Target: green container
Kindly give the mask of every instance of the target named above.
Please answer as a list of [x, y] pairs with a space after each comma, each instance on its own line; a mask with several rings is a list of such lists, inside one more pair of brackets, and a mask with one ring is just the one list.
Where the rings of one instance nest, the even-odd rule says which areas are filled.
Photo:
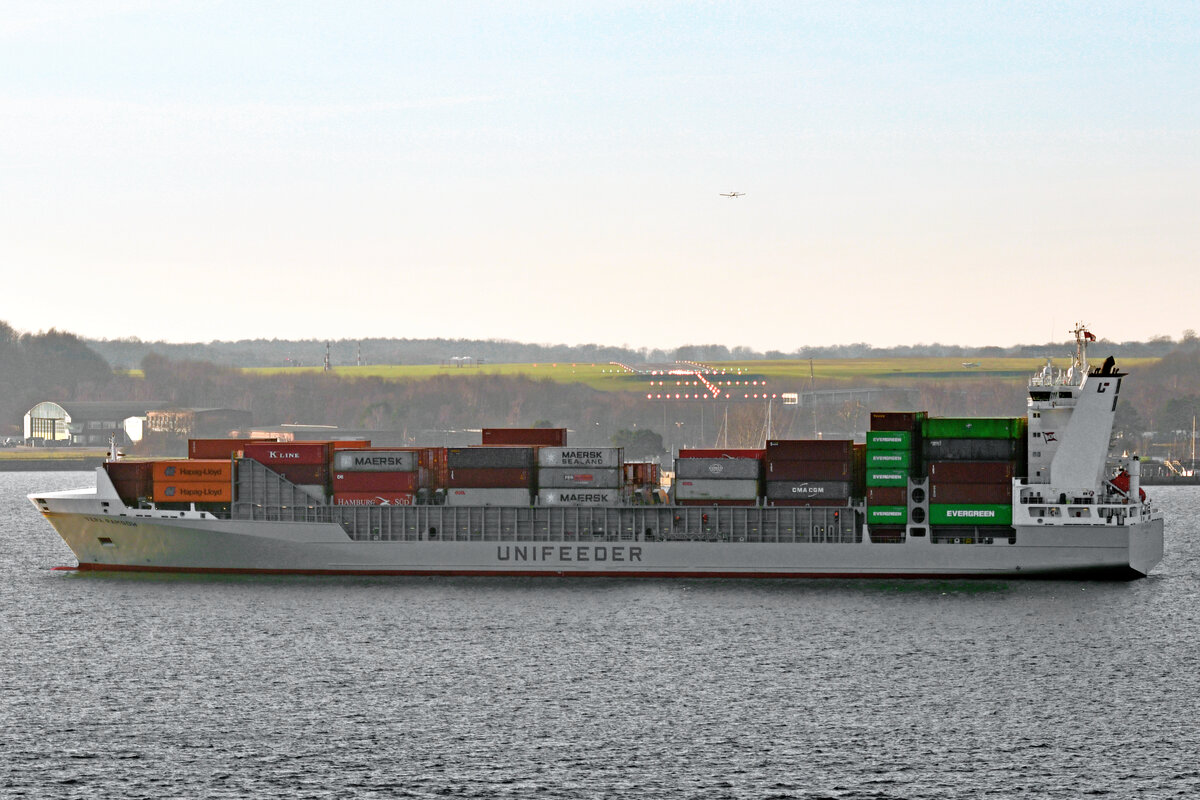
[[928, 418], [922, 424], [923, 438], [930, 439], [961, 438], [994, 439], [1019, 439], [1024, 437], [1027, 429], [1027, 421], [1025, 417], [981, 418]]
[[868, 452], [879, 450], [910, 450], [912, 446], [912, 433], [908, 431], [867, 431], [866, 436], [866, 446]]
[[866, 487], [908, 487], [909, 470], [901, 468], [896, 469], [876, 468], [866, 470]]
[[868, 524], [891, 525], [902, 525], [908, 523], [908, 510], [906, 506], [868, 506], [866, 515]]
[[907, 450], [868, 450], [866, 454], [866, 467], [870, 469], [893, 468], [907, 471], [911, 466], [913, 459], [911, 451]]
[[1012, 525], [1012, 506], [1005, 504], [930, 504], [930, 522], [934, 525], [952, 525], [959, 526], [982, 525]]

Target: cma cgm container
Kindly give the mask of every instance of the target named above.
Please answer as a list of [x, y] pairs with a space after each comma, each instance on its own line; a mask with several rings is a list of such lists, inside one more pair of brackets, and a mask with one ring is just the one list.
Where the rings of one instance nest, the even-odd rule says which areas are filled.
[[566, 446], [566, 438], [567, 430], [563, 428], [482, 428], [482, 445], [516, 445], [562, 447]]
[[676, 478], [703, 479], [723, 479], [759, 480], [763, 462], [757, 459], [745, 458], [678, 458], [675, 463]]
[[615, 447], [602, 448], [552, 447], [540, 447], [537, 452], [537, 462], [539, 467], [587, 467], [609, 469], [619, 469], [623, 462], [623, 448]]
[[464, 469], [492, 469], [513, 468], [530, 470], [534, 465], [534, 449], [529, 447], [500, 447], [449, 448], [446, 452], [446, 465], [449, 470]]
[[621, 470], [617, 469], [552, 468], [544, 468], [538, 469], [538, 484], [540, 488], [573, 488], [577, 487], [615, 489], [619, 488], [621, 484]]
[[797, 481], [795, 482], [767, 482], [766, 487], [766, 496], [768, 500], [799, 499], [832, 499], [844, 502], [850, 499], [851, 483], [848, 481]]
[[457, 506], [531, 506], [531, 494], [528, 488], [485, 488], [455, 487], [447, 490], [446, 495], [446, 505]]

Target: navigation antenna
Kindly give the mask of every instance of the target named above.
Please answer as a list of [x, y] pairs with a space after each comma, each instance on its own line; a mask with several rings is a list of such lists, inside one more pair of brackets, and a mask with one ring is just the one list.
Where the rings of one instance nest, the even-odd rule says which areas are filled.
[[1076, 345], [1076, 352], [1070, 376], [1080, 383], [1083, 377], [1087, 375], [1089, 368], [1087, 356], [1087, 344], [1097, 339], [1088, 329], [1085, 323], [1077, 322], [1075, 328], [1071, 331], [1075, 337]]
[[327, 373], [331, 371], [330, 358], [330, 342], [326, 341], [326, 346], [324, 358], [323, 371]]

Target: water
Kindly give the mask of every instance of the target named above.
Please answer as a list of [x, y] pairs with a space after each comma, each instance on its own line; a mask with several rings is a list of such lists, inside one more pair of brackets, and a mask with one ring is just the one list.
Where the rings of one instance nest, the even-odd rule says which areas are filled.
[[69, 551], [24, 498], [25, 492], [87, 485], [88, 473], [0, 474], [0, 797], [527, 797], [864, 798], [1194, 796], [1200, 791], [1200, 524], [1200, 489], [1160, 486], [1147, 490], [1169, 514], [1166, 557], [1151, 578], [1129, 583], [919, 581], [624, 581], [529, 579], [210, 577], [62, 573], [48, 567], [75, 563]]

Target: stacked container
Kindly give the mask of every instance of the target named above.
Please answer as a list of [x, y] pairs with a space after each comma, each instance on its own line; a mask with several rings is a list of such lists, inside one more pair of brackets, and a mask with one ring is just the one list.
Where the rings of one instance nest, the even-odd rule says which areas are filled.
[[482, 428], [482, 444], [486, 446], [497, 446], [504, 445], [565, 447], [567, 430], [563, 428]]
[[692, 505], [754, 506], [758, 504], [763, 465], [763, 451], [739, 449], [705, 449], [695, 450], [681, 449], [675, 463], [675, 477], [674, 488], [676, 505]]
[[251, 442], [260, 443], [270, 443], [278, 440], [274, 438], [257, 439], [219, 438], [208, 438], [206, 439], [189, 439], [188, 448], [188, 457], [192, 459], [202, 459], [206, 460], [221, 459], [230, 459], [238, 455], [243, 449], [245, 445]]
[[865, 458], [867, 521], [872, 527], [873, 532], [885, 533], [885, 528], [894, 527], [899, 531], [909, 522], [908, 503], [909, 479], [920, 475], [920, 435], [924, 412], [876, 412], [871, 415], [871, 430], [867, 432]]
[[127, 505], [136, 506], [143, 499], [149, 500], [153, 493], [153, 462], [147, 461], [106, 461], [104, 467], [118, 495]]
[[767, 505], [778, 506], [843, 506], [849, 504], [854, 480], [854, 444], [852, 440], [769, 440], [764, 455], [765, 496]]
[[446, 505], [486, 506], [492, 505], [530, 506], [534, 483], [534, 449], [530, 447], [485, 446], [468, 448], [451, 448], [446, 451]]
[[623, 448], [540, 447], [537, 452], [538, 474], [538, 505], [571, 506], [610, 506], [619, 504], [622, 498], [623, 478]]
[[242, 449], [244, 457], [257, 461], [299, 487], [307, 494], [317, 500], [325, 499], [330, 480], [330, 464], [333, 445], [329, 442], [271, 442], [247, 441]]
[[1007, 526], [1012, 524], [1012, 480], [1025, 474], [1025, 443], [1027, 422], [1024, 417], [999, 418], [929, 418], [923, 424], [923, 451], [930, 483], [930, 520], [936, 531], [939, 526]]
[[338, 449], [333, 452], [332, 475], [333, 505], [414, 505], [420, 482], [417, 451], [375, 448], [370, 449]]
[[232, 502], [232, 460], [175, 460], [152, 462], [151, 471], [153, 485], [152, 498], [155, 503], [208, 503], [227, 504]]

